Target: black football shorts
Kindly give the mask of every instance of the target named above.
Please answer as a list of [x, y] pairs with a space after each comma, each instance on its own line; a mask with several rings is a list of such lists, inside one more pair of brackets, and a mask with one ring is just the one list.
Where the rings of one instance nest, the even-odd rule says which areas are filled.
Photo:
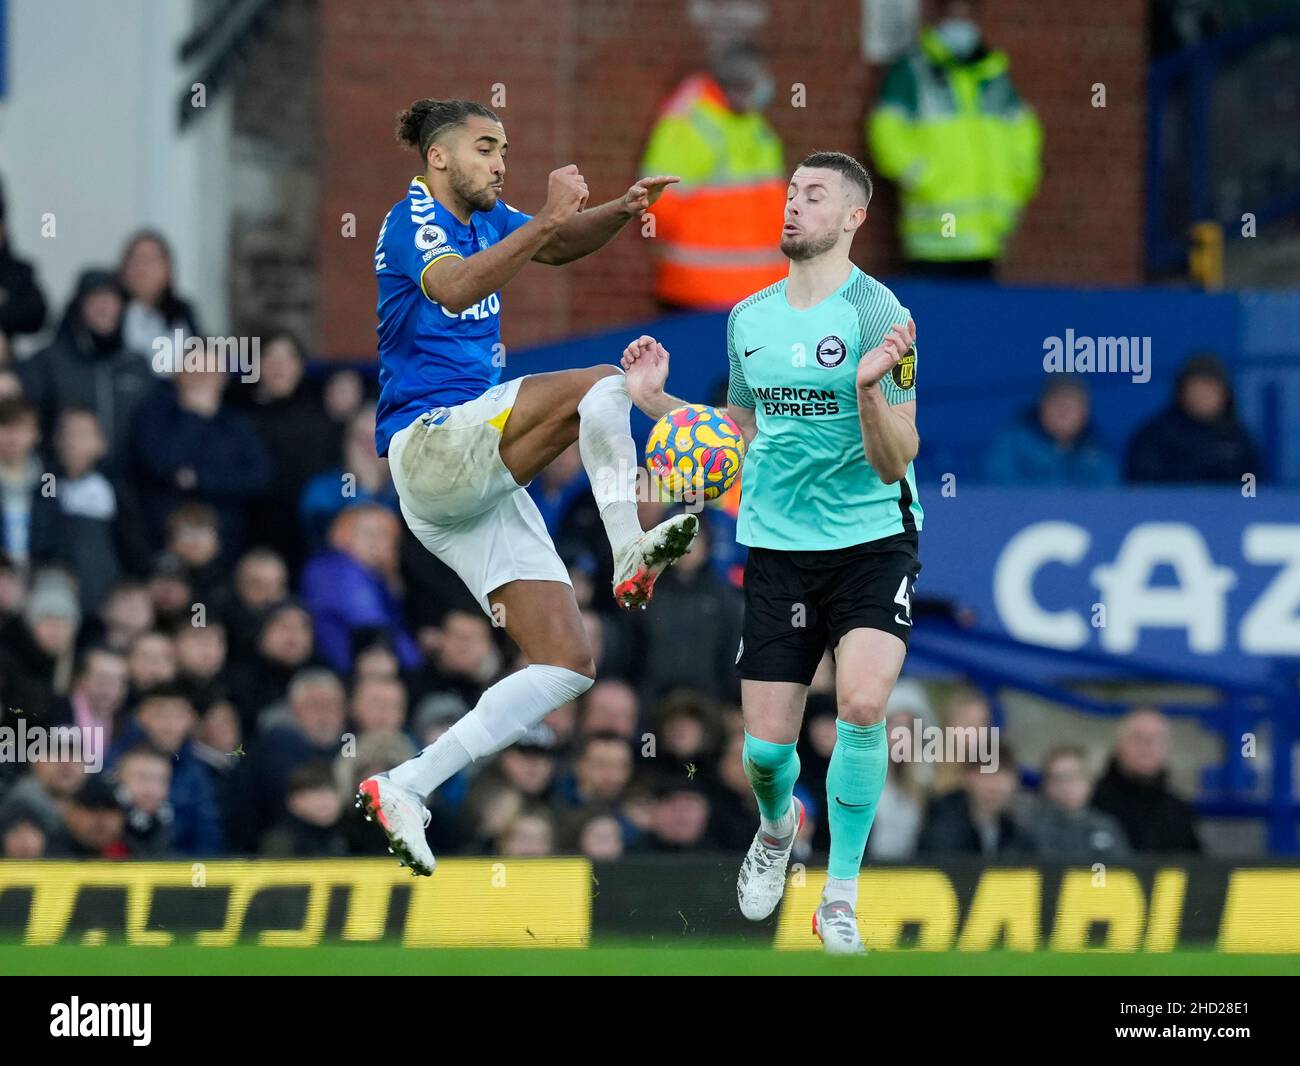
[[907, 644], [911, 627], [911, 598], [920, 567], [916, 532], [906, 532], [844, 549], [817, 551], [791, 551], [750, 547], [744, 573], [744, 612], [742, 639], [736, 662], [741, 679], [809, 684], [827, 647], [835, 647], [846, 632], [858, 627], [890, 632]]

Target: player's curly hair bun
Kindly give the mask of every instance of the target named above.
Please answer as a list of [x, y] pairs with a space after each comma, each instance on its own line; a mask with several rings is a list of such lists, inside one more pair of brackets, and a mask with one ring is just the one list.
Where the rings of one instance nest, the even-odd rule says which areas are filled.
[[416, 101], [398, 115], [396, 134], [397, 141], [419, 152], [422, 157], [426, 154], [429, 146], [440, 134], [464, 123], [469, 116], [476, 115], [500, 123], [500, 119], [491, 109], [474, 101], [460, 100], [439, 100], [430, 98]]

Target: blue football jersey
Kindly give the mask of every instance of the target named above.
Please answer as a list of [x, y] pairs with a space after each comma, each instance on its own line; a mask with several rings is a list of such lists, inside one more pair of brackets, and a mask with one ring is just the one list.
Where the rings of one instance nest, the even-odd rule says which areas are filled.
[[376, 445], [379, 456], [387, 455], [390, 438], [431, 407], [458, 405], [476, 397], [498, 382], [501, 374], [499, 311], [499, 291], [456, 315], [430, 299], [423, 287], [423, 272], [430, 264], [449, 257], [464, 258], [493, 245], [531, 219], [499, 200], [491, 212], [474, 213], [465, 225], [433, 197], [421, 176], [411, 180], [407, 196], [389, 211], [380, 230], [374, 257], [378, 288], [379, 399], [377, 409]]

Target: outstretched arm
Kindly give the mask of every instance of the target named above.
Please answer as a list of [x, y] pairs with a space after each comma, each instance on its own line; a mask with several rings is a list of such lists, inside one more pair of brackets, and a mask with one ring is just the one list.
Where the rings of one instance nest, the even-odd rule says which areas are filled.
[[[620, 362], [627, 376], [627, 388], [633, 403], [645, 414], [656, 421], [669, 412], [688, 403], [664, 391], [669, 367], [669, 352], [652, 337], [644, 335], [626, 346]], [[741, 407], [732, 404], [725, 409], [741, 431], [747, 444], [752, 440], [757, 430], [753, 408]]]
[[655, 176], [641, 179], [630, 187], [623, 197], [579, 212], [560, 225], [549, 239], [533, 256], [534, 261], [551, 265], [561, 265], [588, 255], [607, 244], [628, 222], [640, 217], [659, 197], [667, 186], [680, 180], [674, 176]]
[[547, 203], [537, 215], [496, 244], [466, 258], [455, 252], [437, 256], [424, 268], [420, 281], [425, 295], [453, 314], [458, 314], [494, 293], [507, 283], [578, 215], [588, 195], [588, 189], [576, 165], [570, 164], [549, 174]]

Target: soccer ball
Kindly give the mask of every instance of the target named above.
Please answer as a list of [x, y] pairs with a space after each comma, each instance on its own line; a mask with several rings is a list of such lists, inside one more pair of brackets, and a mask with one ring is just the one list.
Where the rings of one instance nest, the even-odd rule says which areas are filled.
[[715, 500], [729, 489], [740, 474], [744, 450], [744, 439], [737, 424], [718, 408], [700, 404], [688, 404], [669, 412], [656, 423], [647, 441], [645, 455], [647, 469], [658, 486], [660, 500], [679, 502], [685, 498]]

